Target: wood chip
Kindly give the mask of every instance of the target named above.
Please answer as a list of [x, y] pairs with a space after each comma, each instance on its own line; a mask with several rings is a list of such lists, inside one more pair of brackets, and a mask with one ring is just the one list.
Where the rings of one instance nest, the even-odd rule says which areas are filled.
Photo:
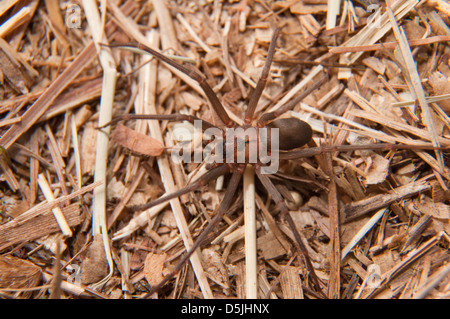
[[381, 195], [377, 195], [364, 199], [360, 201], [345, 205], [340, 211], [341, 217], [345, 216], [345, 220], [349, 221], [357, 218], [363, 216], [371, 211], [384, 207], [395, 201], [405, 197], [408, 197], [419, 192], [427, 190], [432, 187], [426, 183], [413, 183], [397, 188], [390, 193]]
[[96, 142], [97, 130], [94, 126], [94, 122], [87, 122], [85, 126], [80, 139], [81, 143], [80, 153], [84, 155], [81, 158], [81, 168], [82, 174], [86, 174], [91, 175], [94, 173], [95, 159], [95, 150]]
[[187, 106], [191, 108], [195, 111], [199, 111], [201, 106], [203, 105], [203, 100], [199, 97], [196, 95], [192, 94], [188, 92], [182, 92], [180, 96], [185, 104]]
[[163, 253], [158, 254], [150, 252], [146, 255], [144, 266], [144, 274], [147, 281], [151, 286], [158, 284], [163, 278], [167, 273], [168, 269], [163, 265], [167, 258], [167, 254]]
[[[0, 226], [0, 251], [9, 246], [29, 240], [33, 240], [52, 233], [60, 231], [60, 229], [51, 211], [45, 213], [32, 218], [22, 217], [7, 223]], [[62, 209], [62, 212], [69, 226], [72, 227], [79, 225], [83, 222], [84, 218], [80, 213], [79, 204], [73, 204]], [[21, 218], [24, 221], [20, 222]]]
[[450, 208], [447, 204], [443, 203], [437, 203], [426, 201], [428, 202], [419, 203], [417, 209], [421, 212], [425, 214], [444, 221], [449, 221], [450, 219]]
[[368, 57], [362, 60], [363, 64], [364, 64], [372, 69], [379, 74], [382, 75], [385, 73], [386, 67], [380, 60], [380, 59], [373, 57]]
[[278, 239], [271, 233], [267, 233], [267, 234], [257, 239], [257, 246], [259, 250], [261, 250], [263, 256], [265, 260], [275, 259], [280, 257], [284, 255], [286, 252], [282, 245], [280, 243]]
[[281, 285], [284, 299], [304, 299], [301, 283], [299, 279], [299, 271], [297, 267], [288, 266], [283, 272], [281, 276]]

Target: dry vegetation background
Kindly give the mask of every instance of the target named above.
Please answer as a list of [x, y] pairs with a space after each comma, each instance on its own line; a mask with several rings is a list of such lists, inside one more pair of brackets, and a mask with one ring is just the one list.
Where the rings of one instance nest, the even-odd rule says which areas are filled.
[[[110, 1], [4, 0], [0, 2], [0, 114], [1, 147], [0, 266], [0, 298], [137, 298], [142, 296], [170, 270], [185, 251], [179, 228], [195, 239], [218, 207], [227, 185], [217, 188], [215, 183], [180, 198], [181, 204], [163, 204], [144, 212], [131, 212], [126, 206], [143, 204], [186, 184], [198, 167], [193, 164], [178, 165], [169, 160], [174, 124], [163, 121], [151, 129], [146, 121], [129, 121], [123, 124], [144, 135], [114, 130], [116, 126], [99, 131], [97, 127], [115, 115], [129, 113], [192, 114], [215, 121], [204, 95], [194, 81], [176, 75], [155, 61], [145, 64], [149, 57], [122, 50], [103, 47], [101, 55], [99, 43], [144, 43], [168, 53], [193, 59], [234, 119], [242, 119], [246, 99], [259, 76], [274, 28], [282, 27], [268, 84], [257, 110], [258, 114], [290, 100], [325, 72], [330, 80], [296, 106], [291, 114], [312, 124], [316, 144], [394, 143], [448, 147], [450, 122], [449, 77], [450, 5], [445, 1], [342, 1], [340, 8], [324, 0], [272, 1]], [[325, 157], [319, 156], [283, 163], [275, 180], [281, 193], [289, 199], [290, 210], [301, 232], [326, 295], [333, 298], [446, 298], [450, 297], [449, 232], [449, 171], [445, 164], [446, 150], [332, 152], [333, 171], [326, 170]], [[241, 194], [210, 240], [201, 247], [202, 261], [186, 267], [154, 297], [167, 298], [245, 298], [242, 202]], [[311, 287], [303, 260], [292, 246], [290, 230], [275, 209], [267, 193], [257, 183], [258, 255], [258, 281], [260, 298], [317, 298]], [[164, 142], [146, 141], [149, 131]], [[149, 155], [146, 142], [154, 148]], [[392, 8], [396, 22], [386, 8]]]

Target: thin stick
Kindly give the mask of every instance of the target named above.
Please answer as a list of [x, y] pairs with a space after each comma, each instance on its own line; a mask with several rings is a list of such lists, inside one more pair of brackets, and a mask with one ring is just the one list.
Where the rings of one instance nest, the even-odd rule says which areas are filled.
[[[387, 13], [383, 13], [378, 19], [376, 19], [362, 29], [354, 36], [344, 43], [341, 47], [350, 47], [365, 44], [373, 44], [380, 39], [391, 29], [390, 27]], [[394, 3], [394, 12], [398, 20], [402, 18], [418, 4], [419, 0], [399, 0]], [[344, 63], [349, 65], [354, 63], [363, 53], [361, 50], [357, 52], [344, 54], [340, 56], [340, 63]]]
[[415, 261], [419, 258], [425, 254], [433, 247], [440, 242], [443, 236], [448, 242], [449, 238], [444, 231], [442, 231], [426, 242], [421, 245], [417, 248], [407, 254], [406, 258], [399, 262], [392, 268], [381, 276], [381, 280], [378, 287], [373, 289], [365, 298], [371, 298], [382, 290], [386, 288], [387, 284], [400, 273], [404, 270]]
[[325, 161], [326, 172], [330, 179], [328, 186], [329, 191], [328, 194], [330, 230], [331, 237], [330, 238], [330, 274], [328, 292], [328, 299], [339, 299], [340, 295], [340, 227], [339, 223], [340, 221], [338, 207], [337, 188], [334, 175], [331, 157], [330, 153], [325, 155]]
[[256, 218], [255, 195], [254, 172], [252, 165], [247, 165], [244, 174], [243, 182], [244, 184], [244, 211], [245, 233], [245, 256], [246, 264], [245, 262], [246, 276], [246, 299], [256, 299], [258, 290], [257, 279], [257, 263], [256, 230]]
[[75, 117], [72, 113], [70, 117], [71, 123], [71, 134], [75, 160], [75, 165], [77, 180], [77, 185], [79, 189], [81, 188], [82, 178], [81, 163], [80, 150], [80, 146], [78, 136], [78, 134], [75, 121]]
[[280, 116], [293, 108], [305, 98], [315, 90], [325, 83], [328, 78], [327, 76], [323, 76], [309, 87], [293, 99], [284, 105], [272, 112], [265, 113], [259, 118], [258, 123], [259, 126], [265, 126], [269, 122], [274, 119]]
[[26, 21], [30, 19], [30, 17], [31, 9], [27, 6], [25, 6], [19, 11], [7, 20], [1, 25], [0, 26], [0, 37], [4, 38], [6, 35]]
[[127, 47], [136, 48], [145, 51], [150, 54], [154, 56], [166, 64], [176, 69], [189, 77], [197, 82], [210, 102], [214, 110], [225, 125], [229, 127], [233, 126], [234, 122], [230, 118], [219, 99], [217, 97], [212, 89], [207, 82], [205, 77], [198, 71], [193, 69], [187, 68], [179, 64], [162, 54], [156, 51], [151, 48], [139, 43], [137, 46], [131, 45], [115, 45], [111, 47]]
[[340, 11], [341, 0], [335, 0], [333, 1], [328, 1], [327, 17], [326, 22], [326, 29], [328, 30], [333, 28], [337, 26], [336, 25], [337, 15], [339, 15]]
[[431, 150], [435, 149], [432, 145], [428, 144], [416, 145], [412, 145], [390, 144], [385, 143], [383, 144], [376, 144], [354, 145], [344, 145], [328, 146], [314, 147], [298, 149], [288, 152], [280, 152], [279, 157], [281, 159], [293, 159], [313, 156], [330, 152], [352, 151], [361, 150], [367, 150], [367, 149], [384, 151], [389, 150], [415, 150], [419, 149], [424, 150], [428, 149]]
[[383, 208], [373, 215], [370, 219], [358, 232], [345, 247], [342, 251], [341, 254], [341, 259], [342, 261], [353, 248], [366, 234], [382, 217], [386, 211], [387, 209], [388, 208]]
[[176, 17], [178, 20], [184, 27], [197, 44], [199, 44], [202, 49], [206, 52], [208, 53], [212, 51], [211, 50], [206, 43], [203, 42], [200, 38], [194, 31], [190, 25], [185, 19], [181, 13], [177, 13], [176, 16]]
[[183, 121], [187, 121], [193, 124], [196, 121], [201, 121], [202, 126], [202, 130], [210, 128], [218, 128], [212, 124], [193, 115], [183, 114], [128, 114], [124, 114], [114, 118], [106, 124], [97, 128], [101, 129], [105, 127], [116, 123], [122, 121], [126, 121], [134, 119], [135, 120], [162, 120]]
[[[441, 101], [450, 99], [450, 94], [441, 94], [443, 95], [439, 95], [427, 97], [426, 98], [427, 103], [433, 103]], [[413, 100], [407, 100], [409, 101], [404, 101], [392, 103], [391, 106], [394, 107], [404, 107], [408, 106], [413, 105], [417, 102]], [[450, 40], [450, 35], [449, 37], [449, 42]]]
[[153, 207], [170, 200], [176, 198], [200, 188], [210, 181], [215, 179], [229, 172], [230, 168], [226, 165], [222, 165], [212, 169], [200, 177], [195, 181], [185, 187], [178, 190], [175, 190], [157, 199], [146, 204], [141, 205], [137, 206], [131, 207], [132, 210], [145, 210]]
[[435, 273], [427, 282], [427, 283], [422, 285], [414, 292], [413, 299], [424, 299], [431, 291], [434, 288], [439, 284], [442, 283], [443, 279], [450, 273], [450, 265], [446, 263], [446, 265], [440, 267], [440, 270]]
[[[101, 20], [96, 2], [91, 0], [83, 0], [82, 2], [86, 16], [94, 42], [96, 45], [103, 71], [103, 84], [100, 104], [99, 119], [98, 126], [101, 126], [110, 121], [112, 117], [112, 108], [114, 99], [117, 74], [114, 58], [112, 57], [111, 50], [107, 48], [100, 49], [98, 43], [106, 43], [107, 40], [103, 32], [99, 32], [102, 28]], [[92, 219], [93, 217], [92, 227], [93, 235], [102, 235], [103, 243], [104, 248], [109, 267], [109, 273], [106, 277], [94, 285], [97, 286], [103, 285], [112, 275], [114, 268], [109, 242], [106, 219], [106, 183], [105, 183], [94, 189], [94, 193], [92, 211]], [[96, 153], [94, 181], [106, 180], [106, 176], [109, 138], [107, 134], [99, 131], [97, 135], [96, 146]], [[109, 133], [109, 128], [106, 128], [106, 132]]]
[[[72, 236], [72, 232], [64, 216], [60, 207], [53, 207], [52, 210], [54, 216], [64, 236], [70, 237]], [[42, 173], [38, 175], [38, 183], [47, 201], [50, 202], [54, 201], [55, 199], [45, 176]]]
[[144, 211], [137, 216], [130, 220], [130, 222], [123, 228], [114, 233], [112, 237], [112, 241], [116, 241], [129, 236], [134, 232], [148, 224], [148, 222], [159, 214], [168, 204], [168, 202], [164, 202], [149, 209]]
[[[335, 54], [340, 54], [353, 52], [359, 52], [378, 51], [386, 49], [394, 49], [398, 46], [398, 42], [383, 42], [385, 43], [367, 45], [353, 46], [347, 47], [343, 46], [330, 48], [329, 52]], [[441, 36], [435, 36], [423, 39], [414, 39], [408, 40], [409, 46], [419, 46], [442, 42], [446, 42], [450, 41], [450, 36], [439, 35]]]

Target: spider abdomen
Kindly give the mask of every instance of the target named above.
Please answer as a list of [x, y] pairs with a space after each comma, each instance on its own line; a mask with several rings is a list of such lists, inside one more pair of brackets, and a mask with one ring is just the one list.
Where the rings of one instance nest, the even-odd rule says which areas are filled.
[[279, 150], [289, 150], [301, 147], [308, 143], [312, 137], [312, 130], [309, 124], [296, 118], [281, 118], [273, 121], [266, 126], [270, 128], [279, 128]]

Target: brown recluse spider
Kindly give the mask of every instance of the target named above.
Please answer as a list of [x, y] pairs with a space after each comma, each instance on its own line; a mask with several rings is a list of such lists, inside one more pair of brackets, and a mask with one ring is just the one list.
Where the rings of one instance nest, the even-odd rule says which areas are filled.
[[[354, 145], [300, 148], [308, 143], [312, 137], [312, 130], [309, 124], [296, 118], [285, 118], [279, 119], [278, 117], [291, 109], [314, 90], [318, 88], [327, 78], [321, 78], [298, 96], [276, 111], [269, 113], [265, 113], [255, 122], [255, 110], [266, 84], [274, 54], [277, 39], [280, 33], [280, 29], [275, 29], [261, 76], [254, 90], [250, 96], [244, 119], [244, 125], [240, 126], [231, 119], [220, 101], [206, 80], [205, 76], [198, 71], [179, 64], [171, 59], [152, 49], [141, 44], [134, 45], [128, 44], [121, 44], [109, 45], [110, 47], [139, 49], [150, 54], [159, 60], [183, 72], [198, 83], [206, 95], [214, 111], [223, 125], [217, 126], [202, 120], [202, 129], [217, 128], [225, 132], [225, 128], [247, 128], [252, 127], [256, 129], [265, 128], [278, 128], [280, 139], [279, 147], [280, 151], [279, 159], [295, 159], [317, 155], [327, 152], [370, 149], [386, 150], [404, 148], [402, 149], [414, 148], [414, 146], [387, 144]], [[288, 223], [295, 238], [295, 246], [303, 257], [314, 288], [319, 296], [326, 297], [321, 290], [320, 282], [313, 267], [307, 250], [300, 236], [283, 197], [270, 179], [268, 175], [261, 173], [261, 168], [265, 165], [258, 160], [256, 163], [217, 163], [208, 166], [208, 171], [194, 182], [175, 192], [143, 205], [133, 207], [134, 210], [144, 210], [197, 189], [224, 174], [231, 173], [231, 177], [222, 201], [215, 215], [205, 229], [196, 239], [193, 245], [181, 259], [173, 271], [158, 284], [152, 287], [147, 296], [151, 295], [159, 290], [172, 278], [178, 273], [194, 252], [213, 230], [230, 207], [244, 171], [247, 164], [251, 164], [254, 168], [256, 175]], [[132, 114], [115, 117], [108, 125], [122, 120], [141, 119], [181, 121], [193, 122], [200, 119], [191, 115], [176, 114], [166, 115], [150, 115]], [[244, 152], [249, 153], [248, 145]]]

